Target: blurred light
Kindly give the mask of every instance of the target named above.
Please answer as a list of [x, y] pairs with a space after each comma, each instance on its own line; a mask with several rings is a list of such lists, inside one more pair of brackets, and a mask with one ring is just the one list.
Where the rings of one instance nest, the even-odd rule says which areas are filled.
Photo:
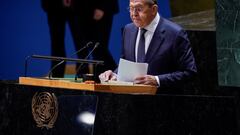
[[88, 125], [93, 125], [95, 120], [95, 114], [94, 114], [90, 112], [84, 112], [80, 114], [79, 114], [77, 118], [78, 121], [84, 123]]

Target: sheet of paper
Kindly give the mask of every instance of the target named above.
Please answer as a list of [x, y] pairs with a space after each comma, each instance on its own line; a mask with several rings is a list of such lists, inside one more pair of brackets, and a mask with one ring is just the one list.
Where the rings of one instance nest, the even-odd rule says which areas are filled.
[[138, 63], [129, 61], [124, 59], [120, 59], [118, 70], [118, 75], [117, 79], [118, 81], [133, 82], [135, 78], [142, 75], [146, 75], [147, 74], [148, 64], [146, 63]]
[[[101, 84], [107, 84], [107, 85], [123, 85], [123, 86], [133, 86], [134, 84], [133, 82], [125, 82], [125, 81], [123, 82], [123, 81], [114, 81], [114, 80], [110, 80], [106, 82], [103, 81], [103, 82], [101, 82]], [[136, 84], [135, 84], [136, 85]]]

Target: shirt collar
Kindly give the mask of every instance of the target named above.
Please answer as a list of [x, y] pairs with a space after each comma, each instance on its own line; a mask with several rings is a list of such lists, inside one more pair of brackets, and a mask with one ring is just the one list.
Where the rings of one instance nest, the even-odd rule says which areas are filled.
[[145, 27], [146, 30], [152, 32], [153, 34], [157, 26], [160, 19], [160, 16], [158, 12], [155, 17], [150, 24]]

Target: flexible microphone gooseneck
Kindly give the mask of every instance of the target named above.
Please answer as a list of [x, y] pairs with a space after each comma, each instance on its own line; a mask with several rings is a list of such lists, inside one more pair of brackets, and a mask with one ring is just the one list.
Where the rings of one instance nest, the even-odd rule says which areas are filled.
[[[52, 78], [52, 74], [53, 70], [57, 68], [59, 66], [65, 62], [67, 61], [63, 60], [61, 61], [52, 67], [48, 73], [48, 78], [51, 79]], [[71, 57], [77, 54], [87, 48], [90, 47], [91, 43], [92, 44], [94, 43], [90, 41], [91, 42], [89, 42], [83, 47], [77, 51], [70, 55], [70, 57]]]
[[[98, 42], [96, 43], [95, 43], [94, 47], [84, 59], [88, 59], [93, 52], [99, 45], [101, 43]], [[75, 77], [75, 81], [76, 81], [78, 77], [78, 73], [82, 67], [84, 63], [81, 63], [77, 69], [76, 72]]]

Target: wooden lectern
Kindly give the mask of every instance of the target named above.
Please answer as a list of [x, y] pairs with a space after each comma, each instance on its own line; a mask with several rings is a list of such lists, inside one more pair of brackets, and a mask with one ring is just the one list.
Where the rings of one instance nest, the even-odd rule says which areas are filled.
[[98, 91], [96, 92], [107, 92], [123, 94], [144, 94], [155, 95], [157, 90], [157, 88], [152, 86], [142, 85], [133, 84], [135, 85], [114, 84], [90, 84], [75, 82], [68, 80], [62, 80], [60, 79], [56, 80], [51, 80], [46, 78], [42, 78], [24, 77], [20, 77], [19, 80], [19, 84], [37, 86], [50, 87], [59, 88], [63, 88], [77, 90]]

